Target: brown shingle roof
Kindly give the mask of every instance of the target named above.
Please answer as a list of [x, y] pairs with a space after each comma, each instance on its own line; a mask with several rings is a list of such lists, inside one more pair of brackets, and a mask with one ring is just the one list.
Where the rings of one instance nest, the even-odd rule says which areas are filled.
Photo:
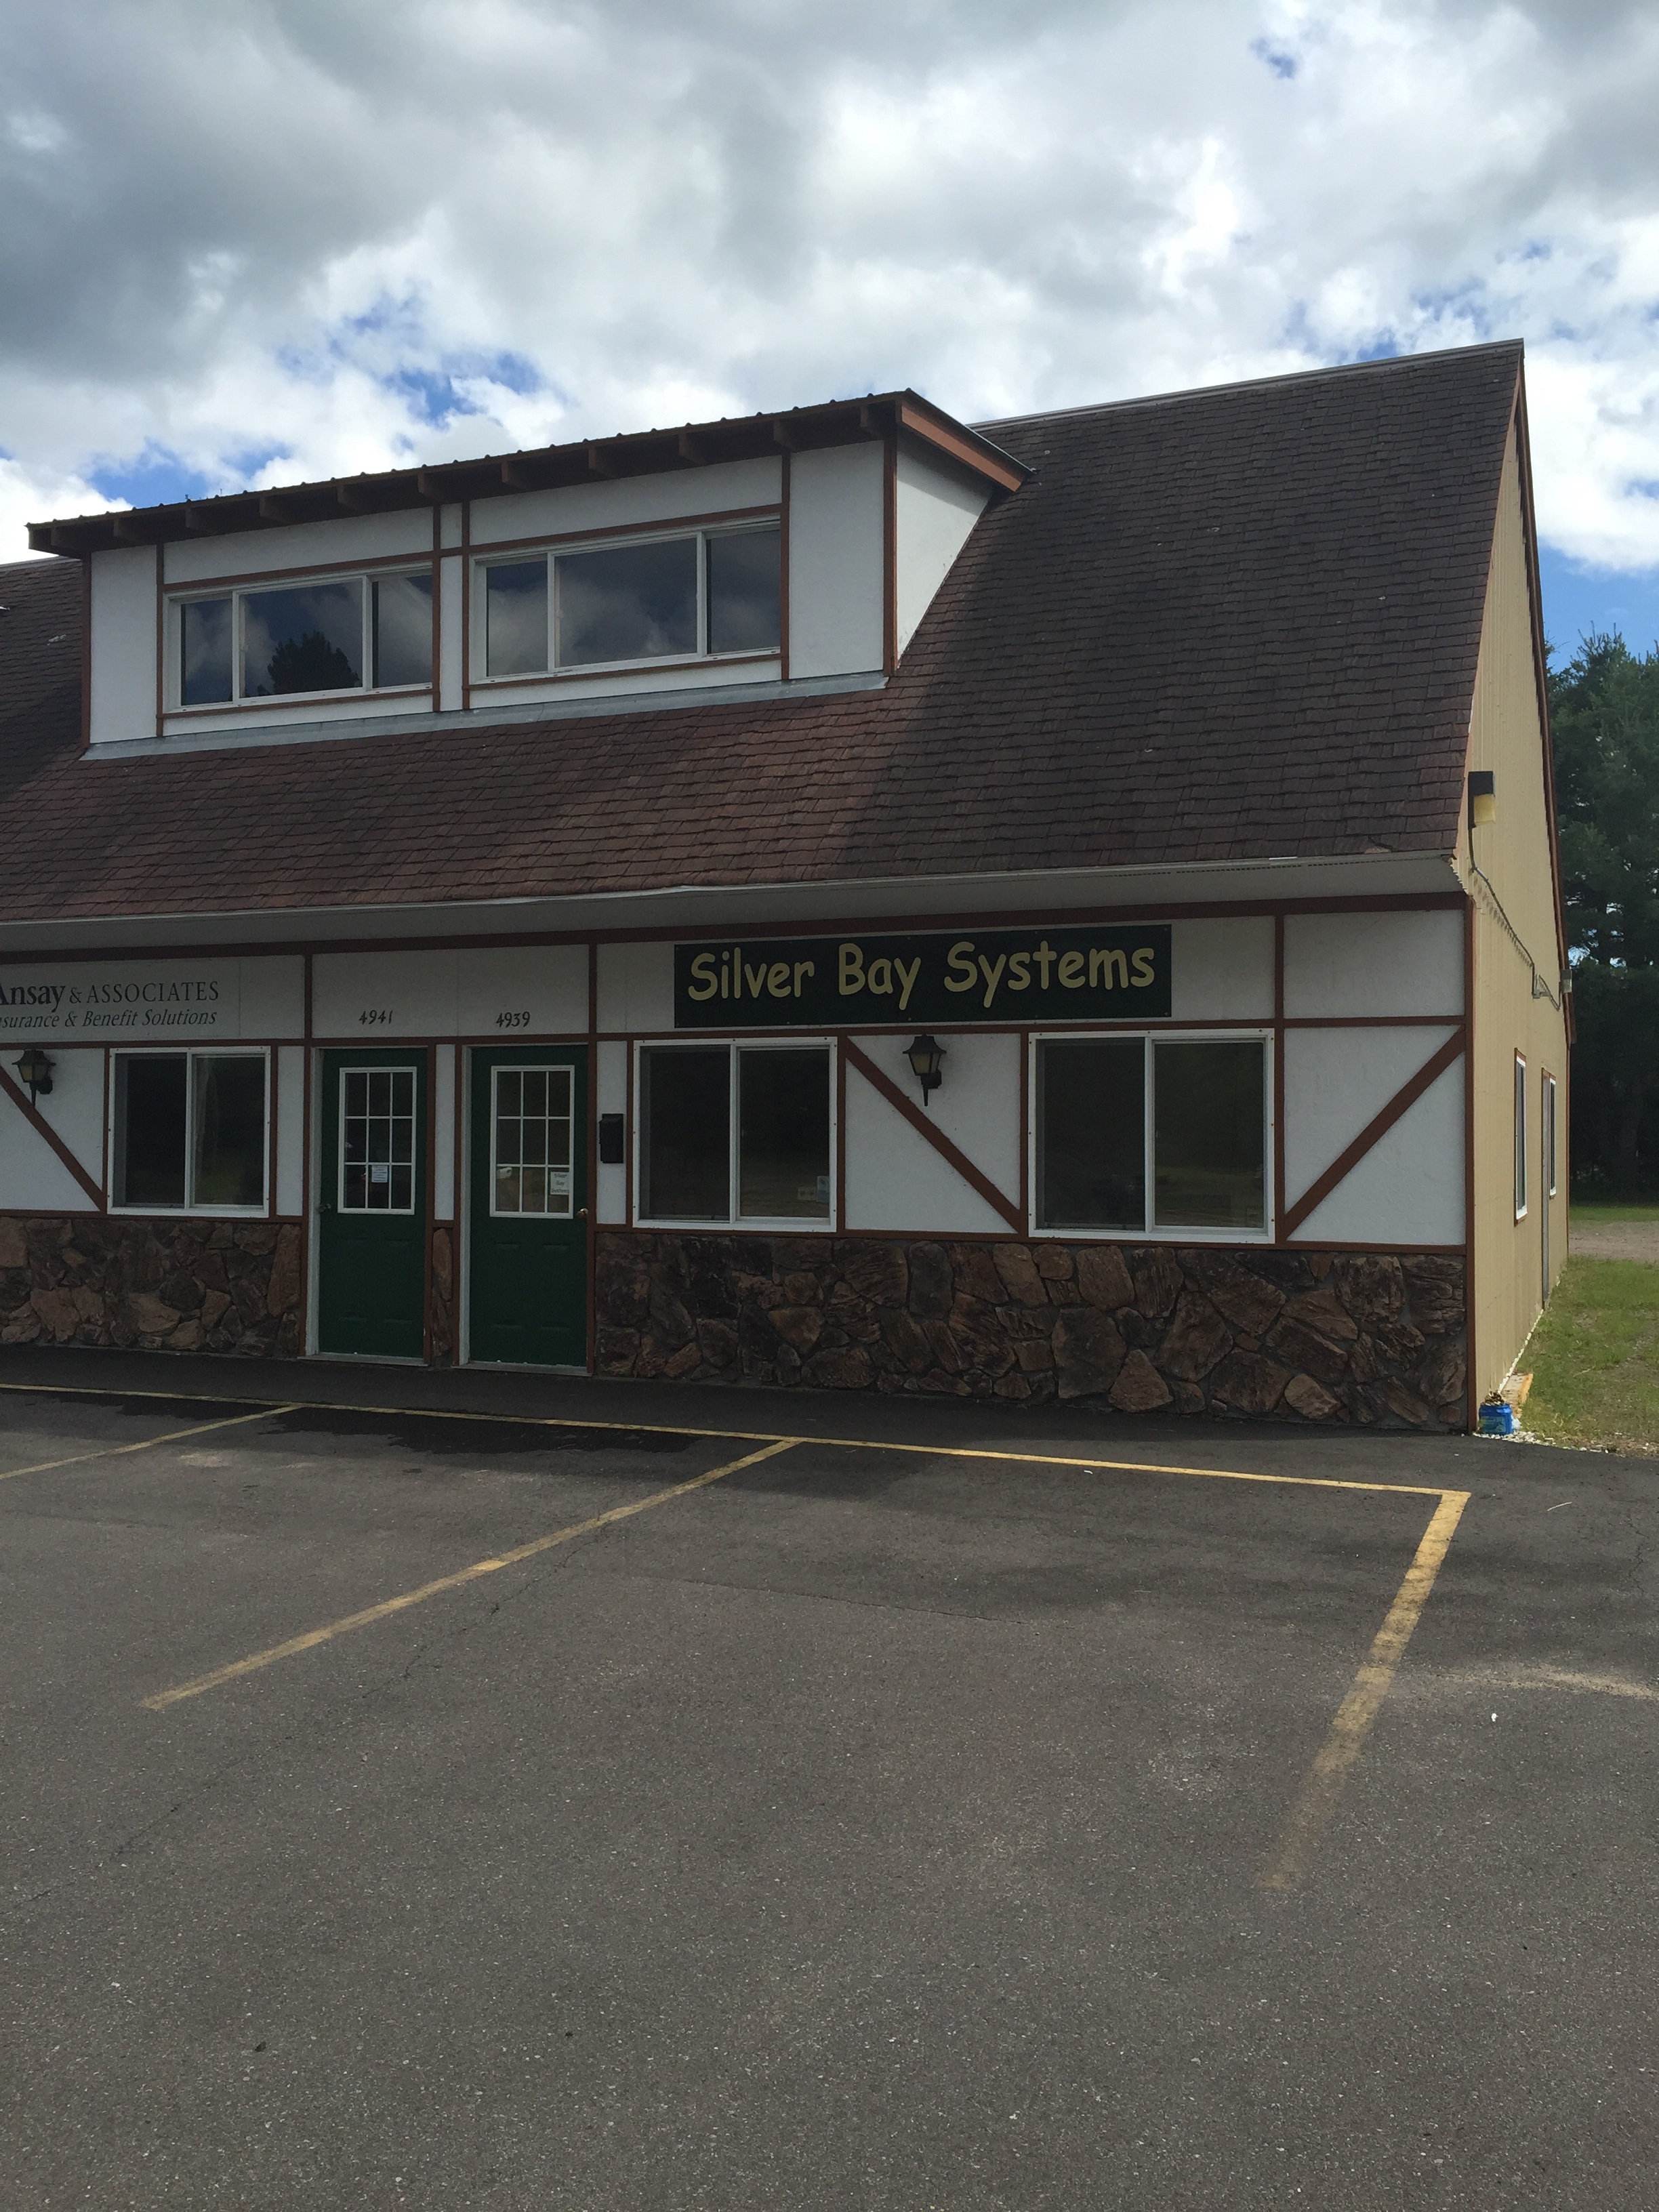
[[984, 426], [1036, 474], [982, 519], [884, 691], [587, 716], [542, 724], [83, 763], [78, 760], [79, 568], [64, 562], [0, 569], [0, 765], [8, 832], [0, 918], [14, 920], [569, 896], [659, 888], [878, 878], [1449, 849], [1456, 838], [1468, 717], [1504, 446], [1522, 356], [1506, 343]]

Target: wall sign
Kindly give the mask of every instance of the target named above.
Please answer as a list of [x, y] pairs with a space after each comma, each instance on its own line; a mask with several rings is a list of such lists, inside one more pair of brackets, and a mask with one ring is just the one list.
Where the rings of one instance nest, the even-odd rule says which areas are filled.
[[1171, 1010], [1171, 927], [1164, 924], [894, 936], [825, 937], [675, 945], [674, 1019], [677, 1029], [828, 1028], [903, 1024], [953, 1026], [975, 1022], [1031, 1024], [1167, 1018]]
[[292, 956], [228, 960], [67, 962], [58, 967], [0, 965], [0, 1048], [14, 1041], [70, 1044], [178, 1044], [222, 1038], [299, 1036], [303, 1028], [302, 962]]

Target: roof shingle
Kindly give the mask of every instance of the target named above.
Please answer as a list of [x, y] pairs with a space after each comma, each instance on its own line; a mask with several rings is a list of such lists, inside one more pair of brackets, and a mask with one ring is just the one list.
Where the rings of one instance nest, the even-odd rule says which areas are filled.
[[31, 562], [0, 572], [0, 769], [8, 833], [0, 918], [15, 921], [580, 896], [649, 889], [1133, 866], [1450, 849], [1460, 816], [1465, 746], [1503, 459], [1522, 350], [1507, 343], [981, 426], [1036, 473], [982, 518], [884, 690], [575, 717], [542, 724], [82, 762], [79, 564]]

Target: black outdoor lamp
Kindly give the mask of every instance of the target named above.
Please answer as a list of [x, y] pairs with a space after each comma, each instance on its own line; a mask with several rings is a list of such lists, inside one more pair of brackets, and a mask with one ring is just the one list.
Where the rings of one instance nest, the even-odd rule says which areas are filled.
[[907, 1049], [907, 1056], [921, 1086], [925, 1104], [929, 1094], [942, 1083], [941, 1062], [945, 1054], [935, 1038], [929, 1032], [917, 1035]]
[[28, 1047], [15, 1063], [18, 1074], [29, 1091], [32, 1105], [41, 1093], [49, 1095], [52, 1090], [51, 1072], [54, 1063], [47, 1054], [37, 1047]]
[[1476, 770], [1470, 773], [1468, 779], [1470, 827], [1487, 826], [1497, 820], [1495, 773]]

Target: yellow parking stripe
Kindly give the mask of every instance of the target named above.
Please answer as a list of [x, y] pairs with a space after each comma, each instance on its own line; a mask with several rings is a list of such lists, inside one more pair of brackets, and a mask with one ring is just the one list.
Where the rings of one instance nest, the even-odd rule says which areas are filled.
[[1293, 1889], [1307, 1869], [1383, 1701], [1437, 1577], [1470, 1493], [1447, 1492], [1431, 1519], [1393, 1602], [1309, 1772], [1306, 1781], [1256, 1878], [1259, 1887], [1279, 1890]]
[[[1268, 1485], [1441, 1498], [1451, 1494], [1437, 1485], [1408, 1485], [1194, 1467], [1166, 1462], [1117, 1462], [1087, 1454], [1077, 1455], [1011, 1451], [988, 1447], [956, 1447], [829, 1435], [813, 1436], [623, 1420], [488, 1413], [409, 1406], [397, 1407], [319, 1400], [264, 1410], [351, 1413], [386, 1418], [485, 1422], [524, 1427], [613, 1431], [712, 1440], [793, 1444], [1077, 1468], [1085, 1472], [1138, 1472]], [[102, 1397], [166, 1396], [178, 1401], [199, 1394], [206, 1403], [225, 1402], [205, 1394], [125, 1391], [119, 1389], [0, 1382], [0, 1389], [45, 1395], [84, 1395]]]
[[784, 1439], [698, 1476], [564, 1528], [314, 1630], [221, 1667], [206, 1674], [142, 1700], [146, 1708], [158, 1711], [428, 1600], [585, 1535], [659, 1506], [790, 1449], [793, 1440]]
[[298, 1409], [296, 1405], [265, 1405], [252, 1412], [206, 1423], [127, 1443], [102, 1448], [18, 1468], [0, 1470], [0, 1482], [113, 1456], [139, 1452], [158, 1445], [196, 1437], [219, 1429], [263, 1419]]

